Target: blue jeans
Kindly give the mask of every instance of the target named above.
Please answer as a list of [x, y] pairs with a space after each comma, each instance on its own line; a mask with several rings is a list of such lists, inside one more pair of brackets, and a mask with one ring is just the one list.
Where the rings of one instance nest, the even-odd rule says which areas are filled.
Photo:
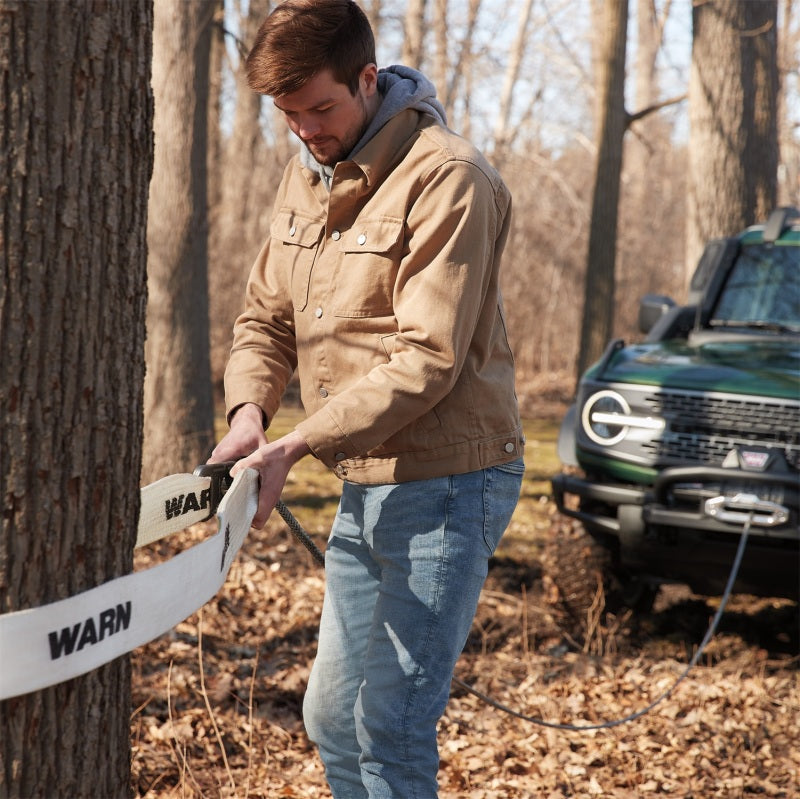
[[326, 551], [326, 590], [320, 626], [318, 650], [304, 702], [304, 720], [309, 737], [317, 744], [334, 799], [431, 799], [437, 796], [438, 749], [435, 729], [448, 700], [453, 669], [466, 641], [492, 555], [508, 523], [518, 499], [524, 468], [522, 460], [471, 473], [393, 485], [364, 486], [346, 482]]

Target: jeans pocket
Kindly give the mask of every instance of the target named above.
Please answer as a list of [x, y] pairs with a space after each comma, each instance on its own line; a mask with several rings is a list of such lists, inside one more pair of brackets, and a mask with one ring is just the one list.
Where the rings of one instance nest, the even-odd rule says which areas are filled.
[[509, 523], [519, 498], [525, 468], [523, 459], [519, 459], [487, 469], [487, 479], [485, 484], [484, 507], [484, 540], [490, 555], [493, 555]]

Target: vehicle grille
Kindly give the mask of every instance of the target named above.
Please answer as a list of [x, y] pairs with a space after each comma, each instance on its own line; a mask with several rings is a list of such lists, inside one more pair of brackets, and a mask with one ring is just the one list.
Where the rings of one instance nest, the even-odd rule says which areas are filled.
[[790, 405], [772, 400], [743, 400], [730, 397], [665, 392], [647, 395], [645, 402], [655, 414], [666, 420], [664, 432], [643, 447], [658, 458], [681, 462], [702, 462], [719, 466], [735, 445], [754, 445], [782, 449], [788, 463], [800, 470], [800, 403]]

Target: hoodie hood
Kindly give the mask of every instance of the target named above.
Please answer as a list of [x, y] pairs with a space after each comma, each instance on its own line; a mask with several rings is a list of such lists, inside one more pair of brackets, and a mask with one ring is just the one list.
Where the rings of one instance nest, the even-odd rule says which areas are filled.
[[[442, 105], [436, 97], [436, 89], [430, 80], [420, 72], [412, 68], [401, 65], [394, 65], [378, 71], [378, 90], [382, 98], [380, 106], [361, 138], [348, 155], [348, 159], [357, 154], [388, 121], [401, 112], [410, 109], [433, 116], [439, 123], [446, 126], [446, 114]], [[329, 188], [334, 168], [320, 165], [313, 157], [305, 144], [301, 142], [300, 158], [302, 165], [320, 174], [324, 184]]]

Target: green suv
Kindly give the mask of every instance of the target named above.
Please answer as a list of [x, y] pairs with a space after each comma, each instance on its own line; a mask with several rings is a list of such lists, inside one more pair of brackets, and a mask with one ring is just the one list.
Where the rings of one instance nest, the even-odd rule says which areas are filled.
[[683, 582], [698, 594], [714, 595], [723, 592], [745, 523], [750, 522], [749, 538], [734, 590], [759, 596], [797, 599], [800, 592], [800, 531], [797, 508], [800, 485], [800, 211], [786, 207], [773, 212], [766, 224], [754, 226], [734, 237], [709, 242], [691, 280], [688, 305], [679, 306], [665, 296], [645, 295], [640, 304], [639, 325], [646, 338], [636, 345], [612, 340], [602, 358], [581, 379], [576, 400], [563, 421], [559, 439], [559, 456], [567, 468], [551, 480], [559, 511], [581, 522], [593, 548], [605, 554], [604, 567], [618, 586], [649, 587], [651, 598], [660, 582]]

